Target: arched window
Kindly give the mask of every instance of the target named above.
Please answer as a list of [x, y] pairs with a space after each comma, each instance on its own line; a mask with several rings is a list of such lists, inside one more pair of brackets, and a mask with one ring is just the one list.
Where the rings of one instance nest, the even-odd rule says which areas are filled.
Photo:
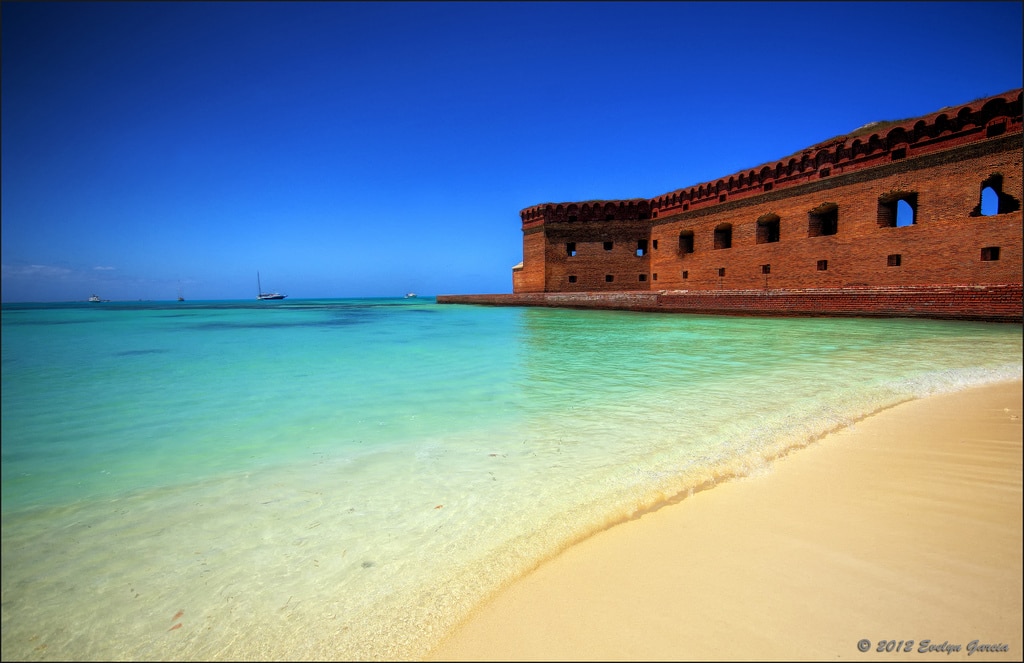
[[970, 212], [968, 216], [986, 216], [1010, 213], [1020, 209], [1020, 201], [1002, 190], [1003, 178], [1001, 174], [995, 172], [982, 182], [978, 205]]
[[998, 194], [991, 186], [987, 186], [982, 189], [981, 196], [981, 216], [989, 216], [998, 214], [998, 205], [999, 203]]
[[902, 227], [912, 225], [915, 223], [915, 212], [907, 200], [900, 199], [897, 204], [896, 227]]
[[918, 202], [917, 192], [907, 192], [895, 191], [880, 196], [878, 200], [877, 223], [880, 228], [891, 228], [915, 225]]

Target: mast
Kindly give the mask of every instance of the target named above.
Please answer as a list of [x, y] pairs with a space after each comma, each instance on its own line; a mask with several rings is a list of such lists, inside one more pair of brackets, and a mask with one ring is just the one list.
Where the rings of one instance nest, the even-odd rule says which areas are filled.
[[259, 272], [257, 270], [258, 284], [258, 299], [262, 294], [262, 290], [260, 280]]

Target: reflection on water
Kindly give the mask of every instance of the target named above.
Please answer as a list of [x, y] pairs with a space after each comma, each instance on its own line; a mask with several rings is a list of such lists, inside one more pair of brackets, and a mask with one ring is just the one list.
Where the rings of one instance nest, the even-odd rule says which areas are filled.
[[439, 305], [419, 297], [414, 300], [296, 300], [264, 306], [254, 302], [7, 309], [3, 312], [3, 651], [5, 659], [186, 659], [229, 658], [389, 659], [417, 657], [490, 592], [581, 536], [704, 483], [757, 468], [781, 450], [902, 400], [1021, 376], [1020, 326], [911, 320], [750, 318]]

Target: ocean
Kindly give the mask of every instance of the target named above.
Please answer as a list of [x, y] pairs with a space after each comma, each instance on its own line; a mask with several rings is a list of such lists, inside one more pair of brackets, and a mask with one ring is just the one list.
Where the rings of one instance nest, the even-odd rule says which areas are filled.
[[731, 477], [771, 471], [771, 459], [903, 401], [1022, 377], [1022, 325], [910, 319], [736, 317], [438, 304], [424, 297], [403, 299], [3, 304], [2, 314], [2, 660], [388, 660], [421, 658], [480, 601], [567, 546], [603, 528]]

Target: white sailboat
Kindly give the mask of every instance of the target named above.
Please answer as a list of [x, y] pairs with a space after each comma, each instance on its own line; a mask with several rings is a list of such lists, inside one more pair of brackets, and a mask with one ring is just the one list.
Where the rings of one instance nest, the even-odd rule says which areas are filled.
[[263, 292], [262, 289], [259, 272], [257, 272], [258, 284], [258, 293], [257, 300], [279, 300], [284, 299], [286, 295], [275, 292]]

